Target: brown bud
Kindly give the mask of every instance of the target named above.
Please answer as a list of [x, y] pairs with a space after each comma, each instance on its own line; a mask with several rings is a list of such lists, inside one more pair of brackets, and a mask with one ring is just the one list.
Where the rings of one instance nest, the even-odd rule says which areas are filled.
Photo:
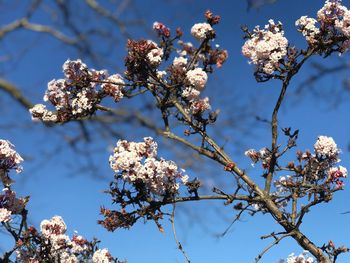
[[225, 171], [232, 171], [236, 165], [235, 163], [231, 162], [232, 163], [228, 163], [224, 168]]
[[176, 35], [179, 39], [183, 34], [183, 32], [179, 26], [176, 30]]
[[288, 163], [287, 168], [292, 169], [295, 167], [295, 166], [293, 161], [292, 161]]

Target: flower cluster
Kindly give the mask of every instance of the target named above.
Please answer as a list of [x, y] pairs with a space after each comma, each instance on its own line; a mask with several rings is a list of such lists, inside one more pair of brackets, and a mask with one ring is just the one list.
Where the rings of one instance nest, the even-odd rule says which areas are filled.
[[98, 249], [93, 255], [92, 261], [95, 263], [107, 263], [112, 261], [112, 258], [108, 250], [106, 249]]
[[297, 256], [293, 253], [288, 256], [286, 263], [313, 263], [315, 262], [313, 257], [311, 257], [308, 251], [304, 251], [304, 252]]
[[347, 37], [349, 38], [350, 36], [350, 11], [348, 10], [346, 10], [344, 14], [342, 19], [339, 19], [335, 21], [335, 25], [336, 29], [337, 29], [343, 34]]
[[199, 91], [203, 90], [207, 82], [208, 77], [206, 72], [201, 68], [196, 68], [192, 70], [189, 70], [186, 74], [186, 79], [189, 85], [195, 89]]
[[[209, 98], [199, 98], [201, 92], [204, 89], [208, 79], [208, 72], [212, 72], [212, 64], [221, 67], [228, 57], [227, 51], [219, 49], [217, 44], [215, 49], [211, 47], [210, 42], [204, 40], [215, 39], [215, 32], [212, 26], [219, 23], [220, 17], [208, 10], [205, 15], [207, 21], [203, 23], [198, 23], [192, 26], [191, 33], [196, 39], [203, 41], [200, 48], [196, 49], [192, 43], [180, 40], [181, 34], [179, 34], [171, 41], [163, 31], [168, 32], [168, 28], [161, 23], [155, 22], [153, 27], [161, 38], [160, 46], [163, 47], [163, 59], [166, 60], [170, 57], [170, 53], [174, 48], [173, 40], [178, 39], [177, 44], [181, 47], [176, 49], [178, 56], [175, 56], [171, 65], [166, 70], [167, 74], [161, 74], [161, 78], [159, 73], [164, 71], [156, 70], [157, 79], [151, 74], [147, 80], [151, 83], [150, 87], [155, 88], [161, 86], [169, 92], [170, 87], [177, 87], [176, 94], [182, 100], [185, 111], [189, 114], [194, 116], [198, 120], [205, 120], [201, 115], [206, 111], [210, 109]], [[138, 54], [150, 54], [150, 51], [144, 52], [145, 47], [139, 43], [138, 47], [135, 43], [131, 46], [134, 50], [135, 46]], [[138, 62], [137, 66], [141, 64], [134, 54], [135, 52], [130, 50], [126, 60], [128, 65], [128, 61]], [[135, 71], [135, 64], [132, 69]], [[141, 69], [137, 71], [141, 73]]]
[[317, 41], [317, 37], [320, 32], [319, 28], [316, 27], [317, 20], [313, 18], [310, 18], [306, 16], [301, 16], [295, 23], [295, 24], [297, 27], [299, 32], [301, 32], [306, 39], [309, 44], [315, 44]]
[[345, 167], [341, 166], [337, 167], [332, 167], [327, 171], [328, 175], [328, 181], [332, 182], [336, 182], [339, 188], [343, 186], [343, 182], [339, 179], [342, 178], [346, 178], [348, 174], [347, 170]]
[[150, 64], [150, 65], [155, 67], [159, 66], [162, 60], [164, 53], [163, 54], [163, 49], [158, 47], [156, 43], [152, 41], [148, 40], [149, 43], [151, 48], [147, 54], [146, 56]]
[[7, 222], [11, 220], [11, 211], [5, 208], [0, 208], [0, 223], [5, 222]]
[[180, 179], [183, 183], [187, 183], [188, 177], [179, 171], [177, 166], [174, 162], [165, 160], [161, 158], [157, 161], [157, 143], [150, 137], [146, 137], [143, 142], [137, 143], [124, 140], [119, 140], [113, 154], [109, 159], [111, 168], [117, 173], [122, 173], [123, 179], [127, 182], [136, 185], [141, 183], [145, 186], [147, 190], [156, 195], [176, 194], [179, 188], [179, 184], [176, 179]]
[[[311, 45], [319, 48], [318, 53], [329, 53], [336, 51], [343, 53], [350, 48], [350, 43], [349, 39], [350, 35], [350, 11], [345, 6], [341, 5], [341, 0], [327, 0], [322, 8], [317, 13], [317, 19], [306, 17], [308, 16], [303, 16], [295, 22], [298, 29], [306, 38], [307, 42]], [[320, 28], [316, 27], [317, 20], [319, 22]]]
[[17, 198], [15, 192], [7, 188], [5, 188], [1, 191], [3, 192], [0, 196], [0, 223], [3, 222], [7, 222], [11, 221], [11, 215], [20, 214], [23, 210], [25, 206], [26, 201], [25, 198]]
[[163, 24], [164, 23], [158, 22], [157, 21], [153, 23], [153, 30], [155, 30], [158, 34], [158, 36], [163, 36], [167, 38], [170, 37], [170, 29]]
[[[17, 260], [21, 262], [30, 262], [37, 263], [42, 262], [41, 259], [42, 258], [41, 251], [45, 251], [46, 255], [44, 257], [51, 262], [74, 263], [85, 262], [91, 257], [93, 263], [105, 263], [112, 262], [114, 259], [109, 253], [107, 249], [92, 250], [93, 244], [82, 237], [82, 236], [76, 234], [75, 233], [71, 239], [66, 233], [67, 227], [61, 216], [55, 216], [48, 220], [43, 220], [40, 225], [41, 233], [40, 233], [33, 227], [29, 228], [24, 238], [21, 242], [22, 246], [16, 251], [17, 255]], [[31, 240], [38, 245], [37, 249], [30, 249], [30, 247], [23, 244], [28, 241]]]
[[341, 189], [344, 185], [342, 179], [347, 177], [348, 172], [346, 168], [342, 166], [337, 166], [337, 164], [340, 160], [339, 157], [340, 151], [332, 137], [323, 136], [319, 136], [314, 146], [314, 154], [311, 154], [308, 150], [304, 153], [300, 152], [297, 153], [299, 162], [304, 162], [304, 166], [300, 167], [305, 180], [308, 182], [318, 182], [318, 184], [322, 181], [329, 189], [331, 184], [335, 184], [337, 189]]
[[187, 62], [188, 64], [188, 59], [184, 57], [180, 56], [181, 57], [175, 57], [173, 61], [173, 64], [172, 64], [174, 68], [184, 71], [186, 70]]
[[254, 166], [257, 162], [261, 161], [262, 162], [262, 166], [264, 169], [268, 169], [270, 163], [271, 157], [271, 152], [270, 150], [266, 148], [263, 148], [258, 151], [257, 151], [254, 149], [250, 149], [246, 151], [245, 152], [244, 154], [252, 160], [252, 166]]
[[0, 140], [0, 169], [7, 171], [11, 169], [15, 169], [18, 174], [22, 171], [22, 166], [20, 166], [20, 164], [23, 160], [23, 158], [15, 151], [14, 147], [9, 141], [5, 140]]
[[162, 60], [164, 54], [163, 49], [159, 47], [154, 41], [148, 40], [142, 40], [136, 41], [132, 40], [128, 40], [127, 46], [128, 50], [128, 53], [125, 59], [125, 64], [126, 68], [125, 77], [129, 80], [134, 82], [138, 82], [141, 84], [146, 84], [149, 78], [149, 70], [158, 67]]
[[125, 84], [125, 83], [121, 75], [119, 74], [113, 74], [106, 79], [106, 83], [103, 83], [101, 86], [105, 94], [106, 94], [114, 98], [115, 102], [116, 102], [120, 101], [123, 97], [124, 96], [123, 92], [123, 88]]
[[333, 139], [332, 137], [323, 136], [319, 136], [317, 139], [316, 143], [314, 144], [314, 148], [316, 155], [322, 158], [326, 158], [333, 159], [337, 160], [338, 155], [340, 152], [340, 151], [337, 147], [337, 145]]
[[105, 218], [97, 222], [110, 231], [114, 231], [119, 228], [129, 228], [142, 218], [146, 220], [153, 220], [160, 231], [164, 231], [159, 221], [165, 217], [161, 210], [162, 204], [166, 204], [178, 196], [180, 184], [186, 186], [187, 190], [190, 194], [196, 192], [200, 185], [194, 191], [193, 183], [188, 181], [188, 176], [183, 174], [184, 170], [179, 170], [175, 163], [161, 158], [157, 158], [157, 143], [150, 137], [146, 137], [143, 142], [129, 142], [125, 140], [119, 140], [114, 150], [114, 154], [110, 156], [110, 166], [115, 172], [115, 181], [111, 182], [108, 192], [118, 206], [118, 210], [110, 210], [101, 206], [101, 215]]
[[266, 74], [271, 74], [278, 69], [281, 60], [287, 55], [288, 47], [288, 40], [284, 36], [284, 32], [282, 29], [282, 25], [279, 21], [277, 24], [272, 20], [269, 20], [269, 24], [265, 25], [265, 29], [260, 29], [259, 25], [254, 29], [254, 33], [250, 37], [245, 43], [242, 48], [243, 55], [249, 58], [251, 63], [255, 64], [260, 69]]
[[[347, 177], [348, 173], [346, 168], [342, 166], [337, 166], [340, 151], [332, 138], [325, 136], [319, 136], [314, 146], [314, 153], [307, 151], [304, 152], [300, 151], [297, 152], [297, 159], [300, 164], [296, 164], [292, 161], [285, 166], [283, 166], [279, 163], [275, 170], [277, 172], [286, 172], [274, 181], [274, 185], [275, 191], [271, 192], [274, 197], [275, 204], [283, 210], [287, 209], [292, 196], [297, 192], [298, 198], [302, 198], [313, 193], [315, 197], [319, 200], [329, 201], [332, 196], [333, 192], [342, 189], [344, 185], [343, 178]], [[245, 155], [252, 160], [252, 165], [261, 161], [263, 169], [270, 169], [271, 161], [272, 152], [266, 148], [264, 148], [259, 151], [252, 149], [246, 150]], [[264, 207], [255, 204], [256, 211], [264, 211]], [[277, 151], [276, 156], [281, 156], [283, 153]]]
[[208, 77], [206, 72], [201, 68], [197, 68], [190, 70], [186, 73], [186, 81], [187, 85], [182, 92], [182, 96], [189, 101], [189, 113], [196, 115], [200, 114], [207, 110], [211, 108], [208, 97], [201, 99], [199, 97], [201, 92], [204, 88], [207, 82]]
[[328, 26], [333, 26], [335, 22], [339, 22], [339, 21], [344, 15], [347, 11], [348, 11], [346, 7], [341, 5], [341, 0], [326, 0], [325, 4], [317, 13], [317, 18], [323, 28], [330, 27]]
[[193, 25], [191, 29], [191, 32], [192, 36], [199, 40], [203, 41], [204, 39], [208, 38], [208, 36], [209, 34], [214, 32], [214, 31], [212, 27], [209, 23], [198, 23], [194, 25]]
[[289, 183], [292, 183], [292, 177], [288, 175], [286, 176], [282, 176], [277, 180], [274, 183], [274, 184], [276, 188], [276, 193], [278, 194], [283, 193], [289, 190], [287, 188]]
[[[96, 109], [95, 107], [103, 97], [108, 96], [113, 97], [115, 101], [119, 101], [123, 96], [123, 87], [125, 83], [121, 76], [116, 74], [117, 75], [108, 76], [107, 70], [102, 70], [98, 71], [93, 69], [90, 70], [85, 63], [78, 59], [79, 60], [67, 60], [63, 65], [64, 79], [53, 80], [48, 83], [48, 87], [46, 91], [43, 99], [50, 102], [55, 108], [55, 112], [47, 109], [45, 105], [41, 104], [36, 105], [30, 110], [33, 120], [40, 120], [48, 122], [65, 122], [69, 120], [88, 116], [94, 113]], [[97, 86], [102, 84], [100, 90]]]

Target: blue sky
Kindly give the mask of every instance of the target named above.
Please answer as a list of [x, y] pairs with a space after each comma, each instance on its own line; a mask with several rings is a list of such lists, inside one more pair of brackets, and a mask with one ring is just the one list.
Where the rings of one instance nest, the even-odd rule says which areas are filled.
[[[127, 259], [129, 263], [148, 262], [185, 262], [174, 241], [169, 221], [164, 219], [165, 234], [160, 233], [152, 222], [145, 224], [139, 223], [129, 230], [119, 230], [114, 233], [109, 233], [96, 224], [100, 205], [110, 206], [109, 197], [101, 192], [108, 187], [108, 179], [113, 176], [108, 164], [109, 146], [115, 142], [99, 142], [89, 146], [92, 151], [99, 152], [92, 157], [99, 165], [100, 178], [93, 178], [86, 172], [80, 169], [81, 162], [76, 153], [63, 143], [60, 134], [74, 128], [74, 123], [55, 129], [46, 129], [39, 124], [30, 126], [30, 115], [9, 98], [3, 97], [6, 107], [1, 107], [0, 138], [10, 140], [21, 154], [28, 159], [24, 164], [25, 171], [19, 175], [12, 175], [17, 182], [16, 189], [19, 195], [30, 195], [30, 219], [37, 227], [41, 220], [60, 215], [64, 218], [70, 232], [76, 231], [89, 238], [95, 236], [102, 241], [101, 246], [109, 248], [113, 255]], [[229, 61], [211, 76], [205, 92], [210, 97], [213, 108], [220, 108], [223, 117], [237, 114], [237, 104], [242, 104], [249, 110], [266, 118], [270, 116], [279, 91], [278, 82], [256, 83], [253, 76], [253, 68], [241, 54], [242, 38], [240, 27], [243, 23], [252, 28], [256, 25], [264, 25], [271, 18], [284, 24], [286, 38], [298, 47], [306, 47], [303, 39], [295, 29], [294, 21], [303, 15], [314, 16], [324, 2], [320, 0], [278, 1], [274, 4], [246, 12], [246, 1], [196, 1], [192, 0], [144, 1], [134, 1], [139, 16], [150, 29], [154, 21], [161, 21], [174, 30], [179, 25], [184, 31], [184, 40], [195, 42], [189, 34], [191, 26], [195, 23], [204, 21], [203, 12], [208, 9], [222, 16], [222, 22], [217, 28], [217, 43], [229, 51]], [[255, 257], [270, 243], [264, 240], [259, 237], [280, 229], [268, 215], [244, 216], [242, 221], [234, 225], [225, 237], [217, 239], [216, 234], [224, 231], [233, 217], [232, 208], [223, 206], [219, 201], [215, 206], [204, 201], [203, 203], [178, 205], [177, 230], [180, 241], [193, 262], [253, 262]], [[343, 151], [341, 165], [350, 168], [348, 145], [350, 141], [350, 131], [347, 102], [342, 102], [336, 108], [330, 105], [331, 98], [318, 98], [307, 92], [297, 97], [293, 96], [293, 90], [313, 72], [308, 62], [299, 75], [292, 81], [289, 93], [280, 113], [280, 123], [282, 127], [290, 127], [301, 130], [297, 146], [302, 150], [311, 149], [318, 135], [332, 136]], [[24, 55], [11, 71], [10, 65], [0, 65], [7, 78], [25, 90], [25, 94], [40, 104], [48, 80], [61, 77], [61, 66], [67, 58], [78, 58], [74, 50], [65, 48], [49, 37], [37, 37], [30, 33], [22, 32], [17, 36], [13, 36], [4, 44], [0, 55], [9, 51], [13, 53], [23, 47], [23, 41], [28, 38], [35, 41], [36, 48]], [[348, 225], [350, 215], [343, 215], [339, 213], [350, 210], [350, 192], [346, 186], [345, 191], [337, 193], [332, 201], [313, 210], [305, 220], [302, 228], [316, 244], [321, 245], [331, 239], [338, 245], [350, 245]], [[227, 149], [242, 167], [247, 169], [254, 176], [259, 177], [259, 169], [251, 169], [249, 161], [243, 155], [244, 149], [236, 146], [235, 141], [241, 142], [249, 148], [259, 148], [270, 145], [270, 132], [261, 122], [252, 126], [253, 135], [247, 136], [232, 129], [223, 132], [226, 138], [216, 138], [226, 142]], [[293, 240], [283, 240], [280, 245], [268, 252], [260, 262], [273, 263], [293, 252], [298, 254], [302, 251]], [[318, 89], [340, 88], [346, 72], [321, 79], [316, 85]], [[116, 67], [123, 68], [124, 43], [118, 43], [111, 53]], [[221, 169], [210, 162], [202, 164], [216, 172], [211, 180], [226, 181], [227, 189], [232, 181], [221, 178], [227, 176]], [[340, 62], [336, 56], [327, 60], [313, 59], [330, 67]], [[1, 13], [0, 23], [9, 22], [17, 12]], [[128, 139], [139, 141], [148, 134], [141, 130], [135, 139], [133, 133], [128, 133]], [[142, 37], [146, 34], [144, 29], [133, 28], [130, 32], [137, 37]], [[350, 255], [342, 255], [337, 262], [350, 262]], [[9, 121], [16, 122], [18, 127], [9, 129], [4, 124]], [[34, 16], [35, 21], [48, 22], [48, 17]], [[165, 147], [158, 152], [164, 156], [170, 155]], [[254, 122], [255, 116], [251, 116], [241, 122]], [[0, 235], [0, 246], [8, 246], [7, 241], [3, 242]], [[343, 4], [350, 7], [350, 0], [344, 0]], [[189, 170], [190, 177], [200, 176]], [[346, 54], [343, 59], [349, 59]], [[344, 90], [344, 97], [348, 96]]]

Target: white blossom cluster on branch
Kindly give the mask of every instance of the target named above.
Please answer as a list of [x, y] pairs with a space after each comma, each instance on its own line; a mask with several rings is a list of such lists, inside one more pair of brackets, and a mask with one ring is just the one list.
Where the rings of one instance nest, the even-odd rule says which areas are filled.
[[288, 41], [284, 36], [284, 32], [282, 29], [282, 23], [280, 22], [276, 23], [271, 19], [264, 29], [262, 29], [258, 26], [254, 29], [254, 33], [250, 36], [252, 37], [246, 41], [242, 48], [243, 55], [249, 58], [250, 62], [261, 67], [266, 74], [271, 74], [278, 69], [281, 60], [287, 55]]
[[30, 110], [33, 120], [41, 120], [45, 122], [65, 122], [71, 119], [81, 118], [93, 114], [96, 110], [96, 105], [100, 102], [103, 97], [108, 96], [112, 97], [116, 102], [123, 98], [123, 90], [125, 83], [121, 75], [117, 74], [109, 76], [106, 70], [98, 70], [90, 69], [80, 59], [76, 60], [67, 60], [63, 65], [64, 79], [53, 80], [48, 83], [48, 87], [46, 91], [43, 100], [51, 103], [54, 107], [55, 111], [48, 110], [44, 104], [37, 104]]
[[20, 173], [23, 169], [20, 163], [23, 162], [23, 158], [15, 151], [14, 146], [9, 141], [0, 139], [0, 169], [6, 170], [7, 171], [13, 169], [15, 169], [17, 173]]
[[176, 165], [173, 161], [168, 161], [162, 158], [157, 159], [157, 143], [150, 137], [146, 137], [143, 142], [135, 143], [137, 142], [129, 142], [125, 140], [119, 140], [114, 150], [114, 154], [110, 156], [109, 160], [111, 168], [117, 173], [122, 173], [123, 179], [129, 183], [136, 184], [143, 183], [151, 193], [161, 196], [167, 194], [173, 195], [177, 193], [179, 188], [179, 182], [185, 184], [188, 179], [188, 175], [183, 175]]

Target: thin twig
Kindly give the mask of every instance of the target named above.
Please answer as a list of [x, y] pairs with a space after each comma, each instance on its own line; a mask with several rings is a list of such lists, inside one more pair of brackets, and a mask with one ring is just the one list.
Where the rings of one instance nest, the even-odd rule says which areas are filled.
[[178, 248], [184, 256], [185, 257], [187, 262], [190, 263], [190, 261], [189, 257], [184, 250], [182, 246], [177, 237], [175, 223], [175, 209], [176, 205], [174, 202], [172, 212], [170, 220], [172, 225], [172, 227], [174, 238]]
[[282, 239], [288, 236], [291, 236], [291, 233], [286, 233], [288, 234], [285, 234], [277, 238], [274, 234], [274, 236], [275, 240], [270, 244], [256, 257], [254, 262], [256, 263], [259, 262], [263, 255], [270, 249], [275, 245], [279, 243]]

